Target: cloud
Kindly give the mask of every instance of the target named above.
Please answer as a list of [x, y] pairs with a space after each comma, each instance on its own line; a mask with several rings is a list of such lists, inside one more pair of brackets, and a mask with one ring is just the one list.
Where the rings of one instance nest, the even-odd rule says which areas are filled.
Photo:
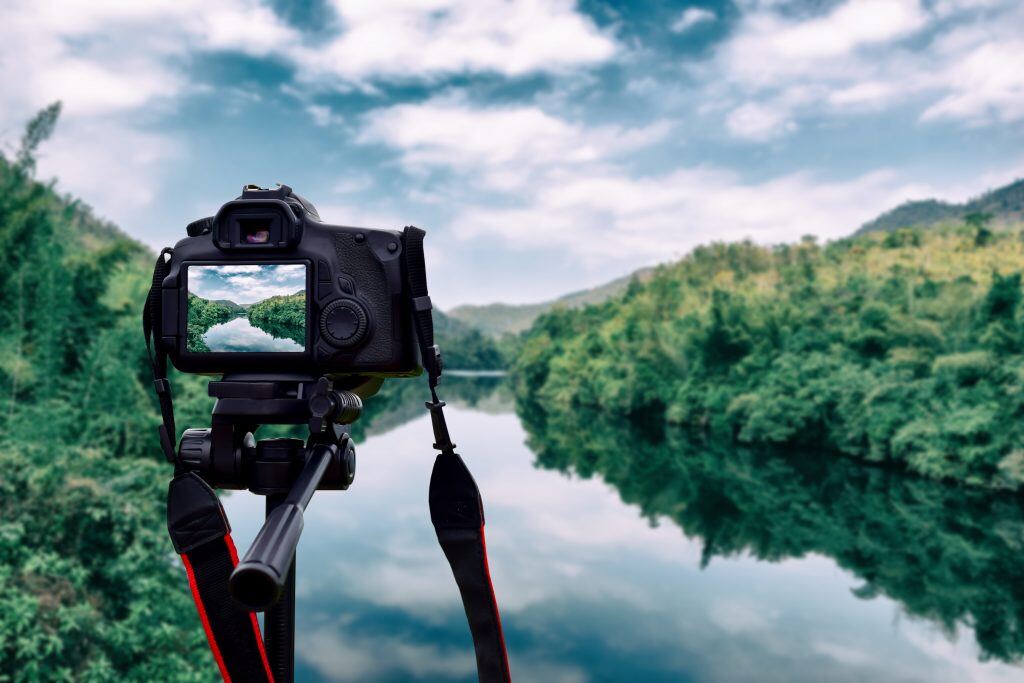
[[684, 10], [681, 14], [671, 26], [671, 31], [677, 33], [683, 33], [700, 23], [712, 22], [716, 20], [716, 14], [708, 9], [695, 7], [691, 7]]
[[617, 48], [614, 39], [600, 30], [568, 0], [523, 0], [515, 3], [502, 0], [374, 0], [355, 2], [335, 0], [334, 6], [342, 27], [341, 33], [327, 44], [292, 51], [305, 79], [365, 83], [375, 79], [396, 80], [431, 78], [444, 74], [488, 72], [511, 76], [535, 72], [559, 71], [603, 62], [614, 55]]
[[710, 109], [730, 111], [725, 120], [727, 132], [746, 141], [765, 142], [798, 129], [801, 117], [835, 117], [884, 110], [912, 101], [923, 101], [921, 121], [952, 120], [974, 125], [1015, 122], [1024, 118], [1024, 47], [1014, 27], [1024, 24], [1024, 10], [1020, 4], [990, 0], [962, 0], [925, 5], [921, 0], [847, 0], [816, 16], [794, 15], [774, 3], [754, 3], [748, 6], [730, 37], [721, 44], [709, 62], [693, 69], [705, 84], [707, 98], [718, 103]]
[[407, 104], [375, 110], [366, 117], [360, 140], [365, 143], [381, 143], [399, 151], [403, 165], [412, 173], [437, 169], [448, 169], [472, 175], [479, 186], [492, 190], [511, 191], [521, 189], [555, 169], [562, 171], [612, 160], [617, 156], [655, 144], [671, 133], [671, 125], [663, 120], [638, 128], [610, 126], [589, 127], [551, 115], [534, 104], [499, 107], [476, 107], [458, 98], [441, 98], [418, 104]]
[[[449, 222], [456, 236], [464, 240], [496, 240], [516, 250], [555, 250], [583, 260], [595, 268], [670, 260], [711, 239], [730, 240], [749, 238], [765, 244], [794, 240], [805, 234], [839, 238], [880, 212], [908, 199], [950, 195], [952, 188], [916, 184], [894, 169], [879, 169], [841, 180], [806, 171], [796, 171], [758, 180], [747, 180], [739, 172], [712, 165], [678, 166], [663, 173], [639, 174], [631, 169], [629, 153], [661, 143], [673, 128], [655, 124], [637, 129], [594, 127], [572, 122], [534, 107], [481, 107], [451, 99], [382, 109], [369, 114], [362, 140], [391, 146], [409, 174], [431, 177], [431, 184], [453, 209]], [[729, 123], [751, 137], [770, 137], [791, 124], [773, 112], [750, 107]], [[1021, 166], [1006, 169], [1006, 180]], [[971, 192], [983, 191], [984, 185], [969, 187]]]
[[734, 137], [757, 141], [769, 140], [796, 129], [796, 125], [788, 118], [788, 112], [782, 109], [754, 102], [748, 102], [733, 110], [726, 119], [726, 127]]
[[219, 266], [191, 266], [188, 271], [190, 293], [212, 300], [226, 299], [240, 304], [256, 303], [273, 296], [288, 295], [306, 289], [306, 266], [299, 264], [291, 265], [241, 265]]
[[949, 85], [949, 94], [928, 108], [921, 116], [923, 121], [946, 119], [963, 120], [974, 125], [990, 123], [1012, 123], [1024, 119], [1024, 40], [1008, 40], [1004, 42], [984, 43], [971, 49], [946, 67], [944, 76]]

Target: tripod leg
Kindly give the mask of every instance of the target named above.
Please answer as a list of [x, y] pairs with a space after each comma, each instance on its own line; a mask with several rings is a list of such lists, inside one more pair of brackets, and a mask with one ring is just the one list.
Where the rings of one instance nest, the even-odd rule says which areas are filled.
[[[269, 662], [274, 675], [274, 683], [292, 683], [294, 679], [294, 640], [295, 618], [295, 586], [296, 562], [293, 558], [279, 601], [264, 612], [264, 638]], [[284, 494], [267, 495], [266, 506], [267, 516], [286, 499]]]

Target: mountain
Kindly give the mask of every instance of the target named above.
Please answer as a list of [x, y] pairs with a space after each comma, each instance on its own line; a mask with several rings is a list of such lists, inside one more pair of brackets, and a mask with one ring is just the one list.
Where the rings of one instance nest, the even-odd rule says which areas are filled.
[[655, 268], [647, 267], [599, 286], [571, 293], [550, 301], [531, 304], [513, 304], [495, 303], [484, 305], [465, 305], [456, 307], [447, 312], [448, 316], [464, 323], [488, 336], [496, 338], [506, 334], [516, 334], [526, 331], [537, 317], [550, 310], [558, 308], [572, 309], [603, 302], [624, 292], [631, 281], [636, 280], [646, 282], [652, 275]]
[[1024, 178], [1001, 188], [990, 191], [976, 198], [961, 204], [950, 203], [934, 199], [907, 202], [881, 215], [862, 226], [854, 235], [861, 235], [878, 231], [890, 231], [905, 227], [933, 227], [946, 224], [962, 223], [967, 215], [974, 213], [982, 213], [991, 215], [993, 224], [997, 227], [1005, 227], [1024, 222]]
[[240, 313], [246, 311], [253, 304], [239, 304], [230, 300], [213, 300], [212, 303], [217, 304], [228, 309], [233, 313]]

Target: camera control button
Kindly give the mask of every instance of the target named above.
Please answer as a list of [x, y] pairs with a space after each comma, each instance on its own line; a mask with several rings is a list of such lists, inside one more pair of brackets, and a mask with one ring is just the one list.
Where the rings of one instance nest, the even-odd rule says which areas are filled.
[[368, 316], [364, 308], [356, 299], [338, 299], [328, 304], [323, 310], [320, 320], [320, 330], [325, 341], [336, 347], [349, 347], [358, 344], [365, 336], [368, 326]]
[[317, 269], [318, 271], [318, 281], [323, 282], [331, 282], [331, 272], [328, 263], [323, 260], [319, 260]]

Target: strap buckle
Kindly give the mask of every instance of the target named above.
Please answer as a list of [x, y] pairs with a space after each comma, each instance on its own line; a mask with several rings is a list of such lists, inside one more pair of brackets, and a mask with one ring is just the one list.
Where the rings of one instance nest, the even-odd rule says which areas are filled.
[[433, 387], [441, 377], [443, 370], [443, 357], [439, 346], [435, 344], [426, 348], [427, 356], [423, 360], [425, 368], [431, 381]]

